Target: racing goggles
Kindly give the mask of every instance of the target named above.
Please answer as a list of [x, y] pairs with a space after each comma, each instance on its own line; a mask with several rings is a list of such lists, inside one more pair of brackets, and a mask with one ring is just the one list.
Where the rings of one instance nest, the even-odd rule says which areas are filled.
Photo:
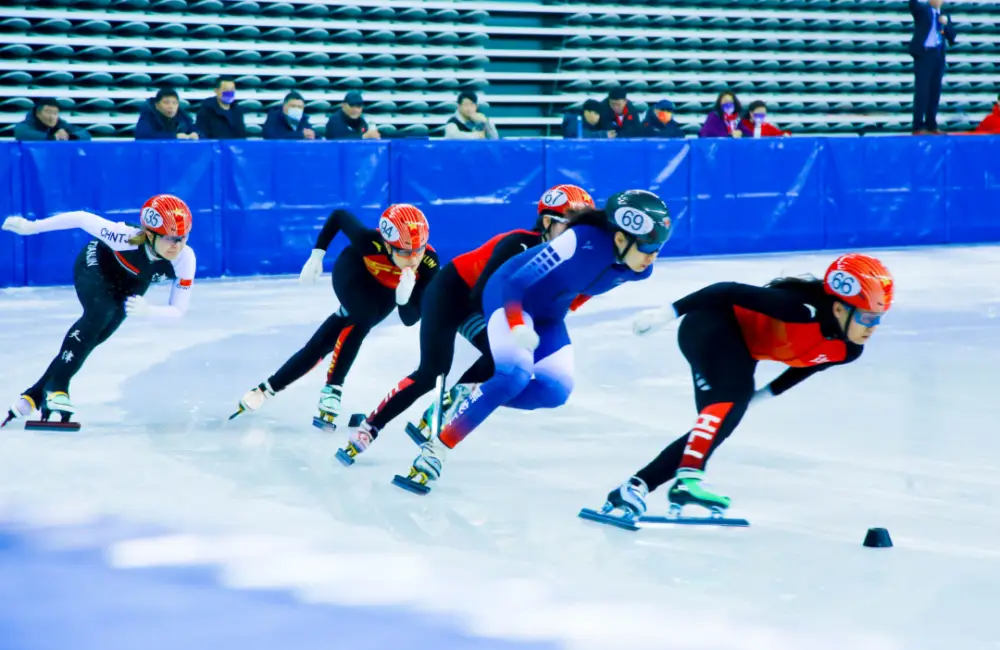
[[636, 241], [635, 244], [636, 248], [643, 254], [651, 254], [658, 253], [662, 247], [662, 243], [650, 242], [642, 242]]
[[855, 322], [862, 326], [870, 328], [879, 325], [884, 314], [880, 312], [867, 311], [859, 309], [853, 309], [853, 318]]
[[180, 236], [160, 235], [159, 238], [163, 240], [169, 244], [184, 244], [187, 240], [187, 236]]
[[393, 253], [402, 258], [407, 259], [417, 257], [423, 254], [426, 249], [426, 245], [415, 249], [407, 249], [390, 246]]

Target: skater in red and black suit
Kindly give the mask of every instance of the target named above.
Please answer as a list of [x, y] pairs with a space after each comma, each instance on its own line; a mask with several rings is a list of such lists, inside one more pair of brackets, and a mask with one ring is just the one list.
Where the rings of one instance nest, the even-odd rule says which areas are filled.
[[[13, 419], [27, 417], [40, 408], [43, 421], [58, 413], [62, 424], [69, 428], [79, 428], [78, 424], [68, 422], [76, 410], [69, 397], [69, 384], [94, 349], [109, 339], [127, 317], [179, 318], [187, 312], [196, 266], [195, 253], [186, 244], [192, 225], [192, 215], [188, 206], [178, 197], [163, 194], [146, 200], [140, 211], [140, 225], [112, 222], [97, 215], [82, 211], [69, 212], [34, 221], [19, 217], [8, 217], [2, 228], [20, 235], [31, 235], [58, 230], [81, 229], [94, 237], [78, 254], [74, 267], [74, 286], [84, 312], [67, 332], [58, 354], [35, 384], [26, 390], [10, 408], [2, 426]], [[153, 282], [173, 280], [168, 305], [149, 305], [143, 296]]]
[[382, 213], [377, 229], [365, 228], [351, 212], [339, 209], [332, 212], [325, 222], [312, 252], [300, 275], [302, 283], [313, 283], [322, 273], [322, 261], [331, 242], [338, 232], [343, 232], [351, 242], [340, 254], [334, 264], [332, 279], [334, 291], [342, 306], [325, 321], [307, 343], [267, 380], [245, 394], [234, 417], [245, 411], [259, 409], [267, 399], [305, 375], [332, 352], [326, 383], [321, 392], [315, 426], [334, 430], [334, 422], [340, 411], [343, 384], [367, 334], [397, 308], [403, 325], [412, 326], [421, 319], [421, 302], [424, 291], [439, 270], [438, 254], [429, 246], [429, 225], [424, 213], [410, 204], [393, 204]]
[[[678, 345], [691, 366], [698, 417], [691, 431], [673, 442], [651, 462], [608, 496], [605, 513], [618, 508], [630, 516], [641, 516], [646, 510], [647, 493], [676, 478], [667, 495], [673, 510], [694, 503], [718, 514], [729, 508], [730, 498], [714, 493], [702, 484], [704, 467], [713, 451], [734, 431], [751, 402], [780, 395], [817, 372], [856, 361], [893, 301], [894, 283], [891, 274], [879, 260], [863, 254], [848, 254], [835, 259], [822, 279], [782, 278], [760, 287], [731, 282], [712, 285], [678, 300], [668, 307], [639, 314], [633, 327], [637, 335], [645, 335], [683, 316], [678, 332]], [[778, 361], [791, 367], [769, 384], [755, 393], [754, 372], [760, 360]]]
[[[420, 343], [421, 358], [418, 368], [399, 383], [357, 429], [351, 432], [350, 440], [339, 457], [346, 463], [365, 450], [386, 425], [434, 388], [437, 376], [447, 375], [452, 366], [456, 333], [460, 334], [481, 352], [481, 356], [446, 394], [443, 405], [445, 412], [453, 404], [459, 404], [476, 385], [489, 379], [494, 373], [493, 360], [489, 350], [481, 304], [482, 287], [488, 277], [506, 261], [515, 255], [555, 237], [568, 227], [575, 212], [594, 207], [594, 201], [585, 190], [576, 186], [562, 184], [549, 189], [539, 200], [535, 227], [531, 230], [516, 230], [496, 235], [478, 248], [457, 257], [445, 266], [428, 288], [423, 298]], [[434, 405], [426, 411], [418, 426], [409, 425], [416, 435], [427, 438]]]

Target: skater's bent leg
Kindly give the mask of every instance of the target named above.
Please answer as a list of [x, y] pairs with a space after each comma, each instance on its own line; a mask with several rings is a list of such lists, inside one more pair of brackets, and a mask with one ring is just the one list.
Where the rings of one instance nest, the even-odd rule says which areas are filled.
[[567, 344], [557, 351], [542, 358], [535, 363], [533, 377], [524, 391], [508, 403], [507, 407], [523, 410], [532, 410], [542, 408], [556, 408], [566, 403], [574, 387], [574, 358], [572, 346]]
[[360, 324], [345, 326], [336, 341], [328, 370], [326, 383], [329, 385], [342, 386], [359, 352], [363, 342], [374, 324]]
[[291, 357], [267, 380], [274, 392], [283, 390], [312, 370], [333, 349], [339, 337], [348, 324], [348, 318], [338, 312], [329, 317], [317, 330], [305, 345]]
[[[494, 411], [516, 397], [529, 384], [534, 364], [534, 353], [518, 346], [512, 335], [503, 310], [498, 308], [491, 316], [488, 322], [489, 341], [496, 366], [496, 373], [468, 397], [456, 410], [457, 415], [444, 427], [439, 437], [447, 447], [452, 448], [464, 439]], [[525, 314], [526, 324], [531, 324], [530, 316]]]

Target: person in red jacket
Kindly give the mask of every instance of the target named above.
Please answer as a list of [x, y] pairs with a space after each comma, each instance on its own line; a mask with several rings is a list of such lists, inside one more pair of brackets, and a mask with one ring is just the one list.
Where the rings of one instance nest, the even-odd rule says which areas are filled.
[[790, 136], [792, 132], [785, 130], [781, 130], [767, 121], [767, 116], [768, 112], [765, 102], [758, 100], [751, 103], [748, 108], [745, 115], [741, 121], [739, 128], [746, 136], [755, 138], [764, 137]]
[[[856, 361], [886, 312], [892, 307], [894, 278], [880, 260], [861, 254], [848, 254], [837, 258], [828, 268], [824, 278], [780, 278], [763, 287], [731, 282], [716, 283], [691, 294], [668, 306], [639, 314], [634, 324], [635, 333], [642, 336], [684, 316], [678, 331], [678, 345], [691, 366], [698, 417], [692, 429], [664, 449], [656, 458], [608, 495], [602, 514], [619, 510], [632, 519], [645, 513], [647, 493], [676, 478], [667, 495], [673, 512], [691, 503], [720, 514], [730, 506], [730, 499], [712, 491], [702, 484], [707, 459], [736, 428], [751, 402], [780, 395], [817, 372]], [[754, 373], [759, 360], [777, 361], [790, 367], [763, 389], [755, 391]]]
[[[427, 289], [422, 305], [423, 316], [420, 331], [420, 361], [418, 367], [395, 386], [375, 409], [351, 434], [347, 444], [336, 456], [345, 465], [352, 465], [355, 457], [370, 446], [385, 426], [433, 389], [437, 377], [448, 374], [452, 366], [456, 336], [461, 333], [482, 355], [445, 395], [441, 408], [444, 412], [461, 403], [477, 385], [491, 378], [494, 373], [494, 364], [486, 332], [486, 322], [482, 313], [482, 287], [495, 270], [513, 256], [558, 236], [573, 222], [575, 214], [595, 205], [589, 193], [575, 185], [559, 184], [544, 192], [537, 205], [537, 218], [533, 230], [519, 229], [497, 235], [473, 250], [458, 256], [444, 267]], [[429, 435], [433, 409], [432, 405], [425, 412], [418, 426], [407, 425], [407, 432], [422, 443]]]
[[992, 113], [985, 118], [978, 126], [974, 132], [978, 134], [1000, 134], [1000, 94], [996, 102], [994, 103]]

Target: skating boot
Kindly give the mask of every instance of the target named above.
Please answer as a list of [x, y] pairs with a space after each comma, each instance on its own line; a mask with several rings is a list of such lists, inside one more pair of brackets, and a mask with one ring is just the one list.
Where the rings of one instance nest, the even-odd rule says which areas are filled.
[[20, 419], [31, 415], [37, 408], [32, 398], [27, 395], [21, 395], [15, 403], [10, 406], [7, 416], [0, 425], [0, 429], [14, 419]]
[[[67, 393], [63, 391], [48, 392], [45, 401], [41, 408], [41, 420], [25, 422], [25, 429], [51, 430], [80, 430], [80, 424], [76, 422], [69, 420], [76, 410]], [[57, 417], [53, 421], [53, 416]]]
[[351, 431], [347, 445], [343, 448], [338, 450], [336, 454], [337, 459], [346, 466], [353, 465], [357, 455], [364, 452], [374, 441], [378, 435], [378, 430], [373, 427], [366, 419], [355, 429]]
[[722, 517], [730, 505], [730, 498], [713, 492], [703, 484], [704, 472], [700, 470], [683, 468], [678, 470], [674, 484], [668, 492], [668, 499], [671, 504], [670, 511], [671, 516], [680, 516], [682, 507], [692, 504], [706, 508], [711, 512], [713, 517]]
[[250, 411], [254, 411], [261, 408], [266, 399], [275, 395], [275, 393], [268, 382], [265, 381], [246, 393], [240, 401], [238, 411], [229, 417], [230, 421], [245, 412]]
[[648, 487], [642, 479], [633, 476], [620, 486], [609, 493], [606, 502], [602, 508], [601, 514], [608, 514], [617, 509], [624, 513], [623, 518], [628, 519], [636, 519], [644, 515], [647, 510], [646, 498], [648, 494]]
[[[444, 397], [442, 405], [444, 415], [441, 421], [442, 427], [450, 420], [461, 403], [472, 394], [478, 384], [457, 384], [450, 389]], [[429, 440], [431, 433], [431, 424], [434, 420], [436, 408], [436, 400], [434, 400], [424, 412], [418, 424], [407, 423], [406, 432], [416, 444], [421, 445]]]
[[336, 429], [335, 419], [339, 414], [341, 406], [342, 391], [342, 387], [327, 384], [321, 391], [321, 396], [318, 405], [319, 415], [313, 418], [313, 425], [323, 430], [332, 431]]
[[430, 491], [429, 482], [439, 479], [448, 448], [442, 443], [438, 437], [434, 436], [422, 445], [420, 455], [415, 459], [407, 477], [398, 475], [394, 477], [393, 483], [402, 488], [418, 494], [425, 494]]

